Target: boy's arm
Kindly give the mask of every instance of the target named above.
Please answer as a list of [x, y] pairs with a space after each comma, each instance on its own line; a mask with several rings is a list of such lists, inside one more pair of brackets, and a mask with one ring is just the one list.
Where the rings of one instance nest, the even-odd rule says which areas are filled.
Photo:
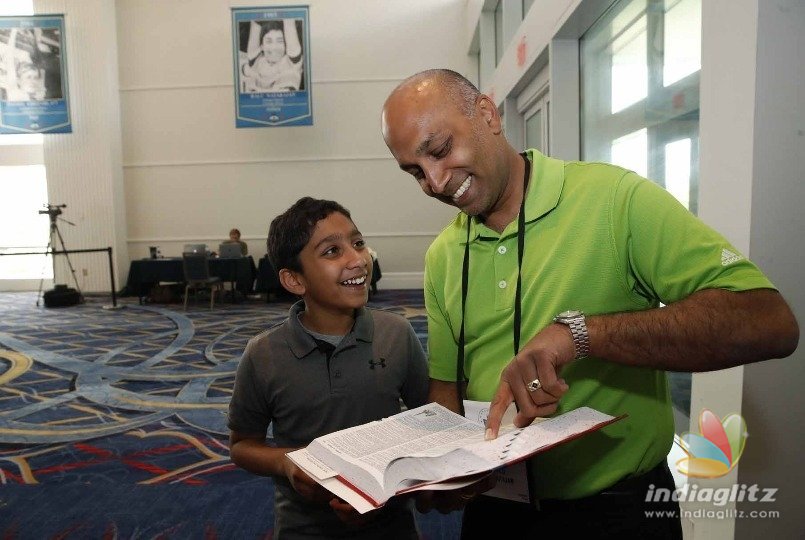
[[443, 381], [431, 378], [429, 384], [428, 402], [435, 402], [455, 412], [460, 414], [458, 393], [456, 383], [451, 381]]
[[407, 408], [414, 408], [423, 405], [428, 402], [428, 387], [429, 383], [428, 374], [427, 358], [420, 342], [412, 326], [406, 321], [408, 336], [408, 355], [407, 373], [405, 382], [402, 388], [401, 396]]
[[233, 462], [240, 467], [255, 474], [266, 476], [278, 476], [287, 478], [293, 488], [308, 501], [325, 503], [332, 499], [333, 495], [295, 465], [286, 455], [290, 451], [296, 450], [296, 448], [272, 447], [265, 444], [265, 434], [251, 434], [234, 431], [230, 431], [230, 456]]

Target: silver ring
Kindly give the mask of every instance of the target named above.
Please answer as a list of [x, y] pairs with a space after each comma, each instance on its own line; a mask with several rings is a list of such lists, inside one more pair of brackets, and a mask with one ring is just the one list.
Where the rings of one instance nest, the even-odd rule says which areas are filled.
[[542, 385], [541, 381], [537, 378], [536, 378], [527, 384], [527, 388], [529, 392], [533, 392], [539, 390], [542, 386]]

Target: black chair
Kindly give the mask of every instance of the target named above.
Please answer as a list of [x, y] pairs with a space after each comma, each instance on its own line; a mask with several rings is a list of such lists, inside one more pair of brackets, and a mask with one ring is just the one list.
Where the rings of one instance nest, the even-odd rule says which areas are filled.
[[259, 293], [266, 293], [266, 302], [270, 302], [271, 294], [278, 296], [286, 293], [279, 280], [278, 275], [266, 255], [259, 260], [255, 290]]
[[223, 292], [224, 288], [224, 284], [218, 276], [210, 276], [208, 259], [206, 254], [202, 253], [183, 253], [183, 268], [185, 280], [184, 309], [186, 312], [190, 288], [194, 290], [194, 298], [197, 297], [197, 293], [199, 289], [210, 289], [210, 309], [213, 309], [214, 305], [215, 291]]

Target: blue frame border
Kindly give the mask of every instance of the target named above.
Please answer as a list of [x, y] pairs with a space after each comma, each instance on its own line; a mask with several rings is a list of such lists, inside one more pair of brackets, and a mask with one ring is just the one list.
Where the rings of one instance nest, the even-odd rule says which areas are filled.
[[0, 99], [0, 134], [61, 133], [72, 133], [72, 126], [69, 103], [69, 88], [66, 52], [65, 17], [61, 14], [18, 16], [0, 16], [0, 29], [19, 28], [29, 29], [36, 28], [57, 28], [59, 32], [59, 66], [61, 86], [61, 98], [47, 98], [39, 100], [24, 101]]
[[[309, 6], [299, 6], [232, 8], [232, 22], [234, 90], [237, 128], [265, 127], [308, 126], [313, 124], [312, 104], [311, 57], [309, 30]], [[239, 23], [255, 21], [282, 20], [295, 19], [302, 21], [302, 34], [300, 38], [302, 49], [303, 75], [304, 85], [302, 90], [283, 92], [268, 92], [246, 93], [241, 91], [242, 87], [239, 52], [240, 39], [239, 32]]]

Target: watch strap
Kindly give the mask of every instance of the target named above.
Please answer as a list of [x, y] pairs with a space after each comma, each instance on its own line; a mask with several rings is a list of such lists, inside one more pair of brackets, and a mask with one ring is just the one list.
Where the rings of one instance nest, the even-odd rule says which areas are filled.
[[568, 325], [570, 329], [575, 347], [576, 352], [575, 357], [576, 360], [587, 357], [590, 351], [590, 342], [585, 320], [584, 316], [582, 314], [581, 316], [573, 318]]
[[575, 354], [574, 359], [578, 360], [587, 357], [590, 352], [590, 342], [584, 314], [579, 312], [578, 314], [569, 317], [557, 316], [554, 320], [559, 323], [564, 324], [569, 327], [575, 348]]

